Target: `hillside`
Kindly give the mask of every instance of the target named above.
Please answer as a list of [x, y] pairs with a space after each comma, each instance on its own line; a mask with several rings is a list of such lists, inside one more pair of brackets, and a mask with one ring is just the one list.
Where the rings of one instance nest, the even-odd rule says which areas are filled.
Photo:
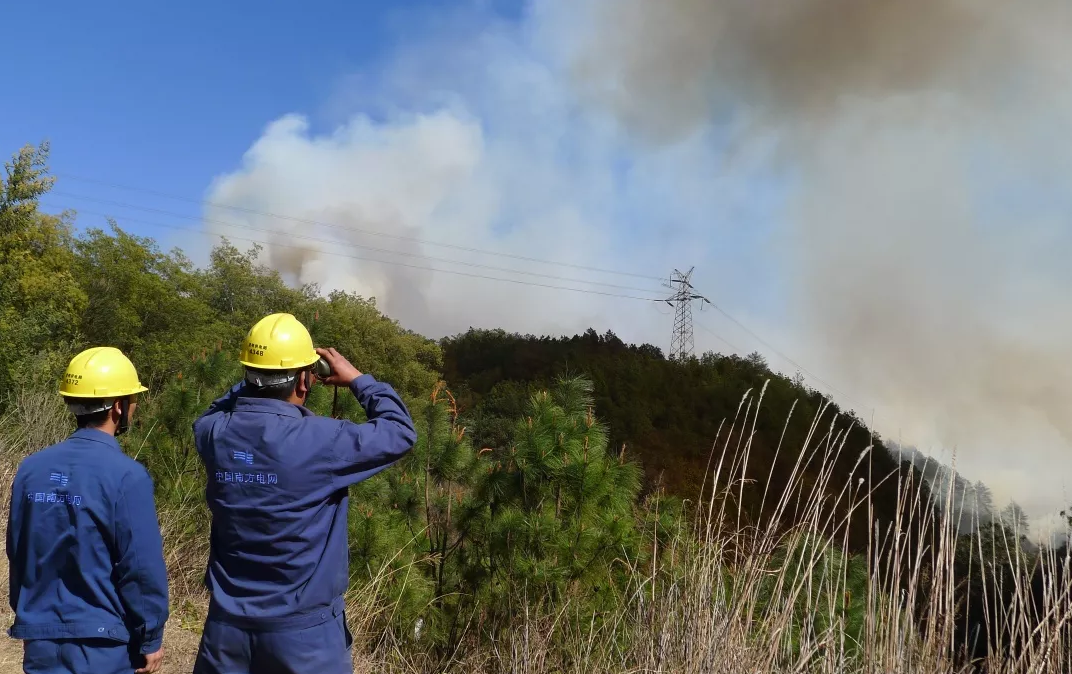
[[[761, 514], [760, 505], [764, 492], [777, 494], [788, 488], [796, 462], [810, 451], [829, 452], [834, 459], [828, 466], [812, 460], [801, 467], [804, 483], [815, 484], [820, 470], [830, 470], [835, 490], [862, 478], [875, 487], [873, 517], [878, 522], [892, 523], [897, 513], [897, 473], [921, 483], [922, 474], [911, 461], [898, 459], [860, 420], [844, 412], [801, 383], [772, 372], [757, 353], [745, 358], [707, 353], [686, 362], [670, 361], [653, 345], [626, 345], [611, 332], [601, 335], [590, 329], [582, 335], [555, 338], [516, 335], [501, 330], [471, 331], [442, 341], [444, 376], [453, 389], [476, 445], [497, 448], [508, 442], [512, 420], [518, 416], [531, 392], [550, 385], [558, 376], [580, 372], [593, 379], [596, 412], [609, 426], [612, 447], [622, 448], [643, 466], [649, 487], [656, 482], [683, 498], [699, 500], [716, 443], [721, 447], [734, 420], [746, 417], [749, 403], [741, 407], [746, 392], [752, 391], [751, 407], [762, 391], [762, 403], [755, 415], [748, 455], [748, 476], [756, 481], [744, 490], [743, 513], [757, 522], [775, 506], [769, 498]], [[852, 516], [851, 549], [860, 550], [867, 546], [868, 514], [862, 509]], [[857, 468], [857, 460], [870, 444], [874, 447]], [[742, 438], [737, 434], [730, 443], [735, 448]]]

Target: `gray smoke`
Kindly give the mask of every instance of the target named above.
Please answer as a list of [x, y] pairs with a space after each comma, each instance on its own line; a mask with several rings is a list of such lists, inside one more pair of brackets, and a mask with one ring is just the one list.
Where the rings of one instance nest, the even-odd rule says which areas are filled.
[[777, 138], [776, 167], [787, 176], [787, 226], [780, 246], [800, 351], [819, 369], [876, 403], [875, 418], [892, 435], [902, 434], [930, 450], [957, 450], [962, 471], [988, 480], [1000, 501], [1015, 498], [1034, 517], [1044, 517], [1070, 502], [1064, 479], [1072, 465], [1072, 310], [1068, 213], [1072, 148], [1065, 139], [1072, 124], [1072, 5], [1052, 0], [686, 0], [592, 0], [583, 20], [589, 38], [571, 45], [573, 83], [584, 97], [654, 144], [676, 143], [710, 126], [725, 128], [737, 147]]
[[1001, 105], [1001, 99], [1054, 83], [1043, 81], [1053, 76], [1063, 79], [1059, 57], [1069, 49], [1063, 44], [1072, 10], [1057, 0], [1027, 0], [1015, 4], [996, 0], [792, 0], [591, 0], [582, 3], [580, 38], [567, 48], [580, 92], [590, 100], [609, 106], [629, 125], [672, 139], [723, 114], [744, 114], [758, 121], [805, 131], [828, 126], [830, 118], [861, 99], [890, 99], [896, 95], [952, 94], [971, 105]]
[[[520, 27], [469, 20], [439, 23], [468, 31], [406, 45], [370, 88], [351, 78], [333, 107], [356, 108], [330, 134], [312, 135], [306, 118], [289, 114], [269, 126], [236, 170], [213, 185], [211, 199], [345, 225], [349, 231], [248, 216], [238, 220], [292, 237], [314, 236], [316, 256], [278, 258], [277, 264], [306, 279], [375, 296], [393, 318], [433, 336], [480, 326], [547, 334], [610, 327], [624, 339], [665, 345], [670, 327], [654, 308], [631, 301], [504, 284], [328, 255], [341, 252], [491, 276], [506, 275], [464, 265], [472, 261], [639, 286], [646, 281], [584, 274], [371, 236], [355, 229], [414, 236], [570, 263], [660, 273], [693, 262], [722, 297], [747, 296], [750, 285], [775, 288], [789, 316], [759, 330], [864, 405], [855, 410], [887, 436], [945, 455], [955, 451], [958, 474], [988, 483], [998, 506], [1014, 499], [1039, 519], [1072, 502], [1062, 479], [1072, 471], [1072, 264], [1067, 212], [1072, 212], [1072, 147], [1065, 141], [1072, 114], [1072, 5], [1056, 0], [550, 0], [532, 4]], [[756, 177], [783, 197], [773, 250], [757, 246], [717, 265], [709, 254], [741, 237], [727, 223], [770, 194], [749, 191]], [[372, 252], [354, 245], [453, 257], [457, 265]], [[763, 278], [743, 271], [766, 263]]]
[[[540, 288], [538, 284], [620, 293], [632, 292], [523, 274], [527, 272], [629, 285], [629, 280], [480, 254], [459, 248], [476, 248], [588, 266], [641, 267], [626, 256], [607, 264], [599, 258], [614, 249], [614, 230], [583, 212], [590, 184], [604, 179], [585, 165], [575, 175], [543, 151], [547, 129], [521, 129], [490, 138], [479, 118], [446, 107], [427, 114], [400, 114], [383, 123], [355, 113], [328, 136], [313, 136], [308, 118], [290, 114], [270, 124], [235, 171], [219, 178], [210, 189], [210, 201], [224, 205], [210, 210], [207, 220], [217, 234], [263, 239], [266, 231], [283, 237], [286, 244], [312, 247], [317, 254], [302, 261], [301, 279], [375, 298], [379, 307], [406, 326], [434, 338], [473, 327], [498, 327], [533, 333], [573, 333], [591, 326], [606, 326], [627, 307], [635, 314], [636, 301]], [[518, 98], [519, 109], [496, 103], [491, 120], [511, 123], [526, 113], [527, 101]], [[450, 68], [456, 78], [469, 79], [465, 69]], [[651, 252], [640, 248], [631, 254], [642, 260]], [[510, 278], [524, 283], [495, 283], [492, 278]], [[448, 61], [448, 54], [435, 54], [435, 63]], [[500, 91], [495, 84], [483, 83], [490, 91]], [[454, 248], [426, 244], [439, 241]], [[639, 338], [655, 339], [660, 331]]]

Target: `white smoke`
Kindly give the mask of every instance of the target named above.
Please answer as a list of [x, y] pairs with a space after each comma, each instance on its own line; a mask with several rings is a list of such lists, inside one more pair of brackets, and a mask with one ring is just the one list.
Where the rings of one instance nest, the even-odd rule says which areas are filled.
[[[441, 110], [375, 123], [358, 114], [327, 137], [312, 136], [307, 119], [293, 114], [271, 124], [246, 155], [241, 170], [216, 180], [208, 200], [249, 210], [211, 207], [205, 221], [238, 244], [275, 233], [268, 249], [270, 262], [291, 279], [342, 288], [375, 297], [387, 314], [432, 337], [453, 333], [475, 326], [538, 332], [575, 332], [591, 326], [604, 329], [619, 325], [618, 315], [629, 314], [643, 319], [631, 336], [655, 342], [668, 332], [667, 325], [655, 325], [654, 303], [621, 298], [614, 295], [656, 298], [664, 291], [657, 281], [533, 263], [517, 257], [552, 260], [574, 265], [642, 271], [661, 268], [647, 250], [617, 239], [614, 223], [592, 200], [610, 200], [610, 191], [593, 167], [572, 167], [556, 156], [544, 132], [530, 139], [523, 134], [488, 137], [484, 121], [457, 110]], [[492, 249], [515, 257], [480, 255], [458, 248]], [[588, 292], [569, 292], [543, 286], [578, 288]], [[421, 241], [443, 242], [449, 247], [430, 245]], [[521, 283], [494, 282], [505, 277]]]
[[[344, 226], [599, 267], [660, 274], [695, 262], [705, 276], [701, 289], [719, 299], [813, 371], [869, 404], [881, 432], [931, 450], [956, 450], [958, 472], [989, 483], [999, 504], [1013, 498], [1033, 517], [1042, 518], [1070, 502], [1063, 485], [1072, 463], [1072, 301], [1067, 298], [1072, 147], [1063, 140], [1072, 118], [1072, 9], [1057, 0], [595, 0], [550, 0], [533, 5], [521, 24], [474, 23], [469, 30], [406, 46], [372, 91], [348, 89], [341, 98], [356, 108], [373, 101], [377, 110], [353, 116], [332, 133], [313, 135], [301, 117], [278, 119], [249, 151], [241, 168], [215, 183], [210, 199]], [[304, 278], [377, 296], [388, 313], [414, 328], [436, 336], [479, 325], [542, 333], [611, 328], [626, 339], [667, 343], [669, 321], [643, 302], [528, 287], [320, 255], [276, 263]], [[656, 289], [656, 282], [538, 265], [263, 217], [216, 212], [216, 218], [283, 233]], [[313, 248], [493, 276], [504, 273], [304, 241]], [[751, 338], [725, 323], [718, 326], [736, 344], [753, 347]], [[698, 345], [721, 348], [698, 330]], [[560, 281], [513, 276], [537, 283], [572, 285]], [[634, 296], [636, 291], [586, 286]]]

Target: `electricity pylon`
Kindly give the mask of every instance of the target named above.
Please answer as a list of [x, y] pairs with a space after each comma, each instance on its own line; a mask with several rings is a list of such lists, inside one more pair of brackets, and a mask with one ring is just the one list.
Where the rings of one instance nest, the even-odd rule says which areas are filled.
[[670, 353], [671, 360], [684, 359], [693, 355], [694, 343], [692, 312], [691, 307], [694, 300], [710, 303], [706, 298], [696, 292], [691, 284], [691, 276], [695, 267], [691, 267], [688, 272], [683, 273], [676, 269], [672, 274], [669, 287], [675, 291], [673, 295], [665, 300], [669, 304], [674, 307], [676, 311]]

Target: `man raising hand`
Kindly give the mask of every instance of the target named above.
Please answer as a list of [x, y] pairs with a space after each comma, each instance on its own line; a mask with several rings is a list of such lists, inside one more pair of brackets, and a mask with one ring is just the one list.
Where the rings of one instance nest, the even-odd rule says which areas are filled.
[[[352, 672], [351, 637], [345, 622], [343, 597], [349, 578], [347, 519], [349, 486], [370, 477], [402, 458], [416, 443], [416, 430], [403, 402], [391, 386], [361, 372], [334, 349], [314, 349], [307, 329], [290, 314], [275, 314], [262, 319], [249, 331], [241, 352], [246, 377], [216, 402], [194, 423], [195, 444], [208, 474], [206, 497], [212, 516], [211, 551], [205, 580], [212, 598], [194, 674], [257, 672], [285, 674], [307, 672], [330, 674]], [[362, 424], [316, 416], [305, 406], [315, 379], [314, 369], [321, 360], [331, 367], [324, 383], [349, 389], [364, 409], [369, 420]]]

